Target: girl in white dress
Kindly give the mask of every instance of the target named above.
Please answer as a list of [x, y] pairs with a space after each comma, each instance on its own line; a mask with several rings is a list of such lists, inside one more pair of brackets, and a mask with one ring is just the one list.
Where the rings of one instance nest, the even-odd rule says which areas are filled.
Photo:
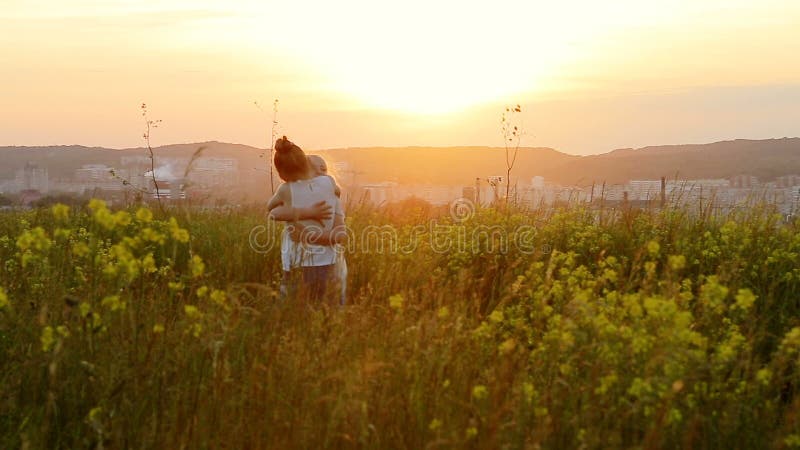
[[[315, 176], [304, 152], [285, 137], [276, 141], [274, 163], [279, 175], [285, 182], [278, 189], [268, 205], [272, 219], [290, 221], [282, 238], [282, 257], [285, 283], [287, 292], [299, 291], [301, 297], [314, 302], [322, 300], [326, 295], [334, 278], [334, 265], [338, 256], [334, 246], [345, 238], [343, 217], [340, 206], [337, 214], [336, 207], [339, 202], [335, 194], [336, 185], [330, 176]], [[297, 278], [303, 278], [296, 290]]]

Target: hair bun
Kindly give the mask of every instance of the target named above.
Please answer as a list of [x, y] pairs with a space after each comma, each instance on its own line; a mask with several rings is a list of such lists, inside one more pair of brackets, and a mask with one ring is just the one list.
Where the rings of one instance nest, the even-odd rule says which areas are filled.
[[275, 141], [275, 150], [278, 152], [282, 152], [290, 150], [293, 146], [294, 145], [291, 141], [290, 142], [286, 136], [284, 136]]

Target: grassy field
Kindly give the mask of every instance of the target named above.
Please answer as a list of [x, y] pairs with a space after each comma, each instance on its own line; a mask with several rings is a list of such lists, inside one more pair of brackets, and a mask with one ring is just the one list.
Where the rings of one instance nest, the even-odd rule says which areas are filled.
[[457, 222], [446, 212], [414, 205], [380, 210], [361, 208], [350, 211], [349, 303], [346, 307], [301, 305], [277, 298], [280, 259], [277, 247], [254, 252], [250, 231], [265, 222], [263, 210], [208, 212], [172, 210], [168, 216], [143, 208], [111, 211], [95, 200], [84, 208], [55, 207], [0, 215], [0, 448], [490, 448], [788, 448], [800, 446], [800, 237], [797, 226], [761, 207], [720, 217], [674, 209], [601, 214], [577, 207], [524, 214], [481, 209]]

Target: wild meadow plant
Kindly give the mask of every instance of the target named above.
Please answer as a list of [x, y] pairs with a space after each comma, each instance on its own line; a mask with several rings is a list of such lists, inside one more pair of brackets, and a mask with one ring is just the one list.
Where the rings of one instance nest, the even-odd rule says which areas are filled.
[[[796, 226], [762, 207], [721, 215], [697, 215], [680, 208], [601, 215], [581, 206], [545, 211], [500, 211], [484, 207], [456, 220], [445, 212], [408, 203], [403, 209], [359, 207], [349, 213], [348, 306], [302, 305], [279, 297], [280, 258], [277, 246], [254, 250], [248, 235], [266, 219], [259, 208], [224, 211], [169, 210], [155, 212], [141, 205], [115, 211], [95, 199], [84, 208], [55, 207], [0, 214], [0, 448], [434, 448], [751, 448], [800, 446], [800, 371], [800, 235]], [[358, 239], [369, 227], [387, 227], [386, 242]]]

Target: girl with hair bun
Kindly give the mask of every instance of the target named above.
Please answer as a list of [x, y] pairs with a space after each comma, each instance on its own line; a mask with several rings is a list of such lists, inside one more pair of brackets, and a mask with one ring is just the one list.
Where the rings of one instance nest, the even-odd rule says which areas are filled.
[[334, 265], [338, 256], [333, 246], [345, 239], [343, 212], [335, 192], [336, 186], [330, 176], [316, 176], [303, 150], [284, 136], [276, 141], [274, 163], [280, 177], [283, 181], [267, 205], [272, 219], [288, 222], [281, 237], [281, 249], [283, 274], [281, 289], [283, 295], [298, 293], [300, 297], [314, 302], [322, 300], [331, 289], [334, 278]]

